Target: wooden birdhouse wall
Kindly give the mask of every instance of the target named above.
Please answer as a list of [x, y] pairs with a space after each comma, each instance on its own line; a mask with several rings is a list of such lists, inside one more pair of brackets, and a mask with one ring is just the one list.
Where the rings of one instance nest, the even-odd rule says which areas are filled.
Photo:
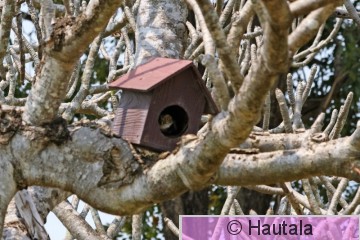
[[152, 93], [136, 92], [124, 90], [122, 94], [120, 103], [115, 113], [115, 117], [113, 125], [113, 131], [116, 135], [120, 136], [125, 139], [136, 144], [140, 144], [144, 128], [145, 123], [148, 115], [148, 111], [150, 106]]
[[[145, 125], [141, 144], [157, 149], [164, 150], [170, 150], [174, 148], [179, 140], [181, 135], [191, 133], [195, 134], [199, 130], [201, 115], [204, 110], [206, 99], [201, 93], [201, 90], [199, 85], [194, 78], [192, 69], [190, 67], [188, 70], [184, 71], [165, 82], [155, 89], [154, 90], [150, 106], [147, 120]], [[159, 122], [159, 118], [162, 113], [171, 115], [179, 128], [177, 133], [168, 135], [163, 133], [160, 129]]]

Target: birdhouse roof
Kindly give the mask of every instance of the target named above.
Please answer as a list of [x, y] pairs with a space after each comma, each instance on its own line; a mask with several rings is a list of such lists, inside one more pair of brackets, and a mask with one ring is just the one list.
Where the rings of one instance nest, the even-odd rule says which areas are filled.
[[166, 58], [154, 58], [146, 63], [139, 66], [128, 73], [124, 75], [107, 85], [111, 88], [125, 89], [130, 90], [142, 92], [148, 92], [179, 73], [190, 68], [194, 72], [194, 76], [207, 100], [206, 108], [205, 112], [213, 114], [217, 113], [218, 109], [205, 85], [202, 81], [201, 77], [198, 71], [191, 61], [187, 60], [174, 59]]
[[173, 59], [165, 58], [153, 58], [148, 62], [133, 69], [128, 73], [122, 76], [109, 84], [109, 87], [113, 88], [128, 89], [147, 92], [151, 90], [164, 81], [169, 79], [181, 71], [193, 66], [192, 61], [186, 60]]

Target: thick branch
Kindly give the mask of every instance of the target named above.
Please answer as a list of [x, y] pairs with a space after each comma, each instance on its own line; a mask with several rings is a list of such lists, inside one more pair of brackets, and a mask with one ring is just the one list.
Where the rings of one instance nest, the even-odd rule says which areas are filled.
[[136, 41], [135, 65], [138, 65], [147, 61], [153, 57], [158, 57], [181, 58], [185, 50], [186, 40], [186, 25], [185, 25], [187, 13], [187, 9], [184, 1], [170, 1], [162, 0], [158, 1], [142, 0], [140, 3], [137, 17], [136, 26], [137, 31], [135, 35]]
[[308, 15], [306, 17], [294, 31], [290, 34], [288, 42], [289, 42], [289, 48], [292, 54], [296, 53], [299, 49], [314, 37], [318, 31], [320, 27], [332, 13], [337, 5], [334, 4], [330, 4], [315, 10]]
[[64, 57], [67, 58], [74, 58], [78, 59], [87, 47], [95, 38], [99, 33], [105, 29], [107, 25], [109, 20], [115, 12], [115, 11], [120, 5], [122, 1], [120, 0], [113, 1], [107, 0], [103, 1], [91, 0], [88, 5], [85, 12], [77, 18], [75, 23], [73, 23], [71, 29], [66, 35], [64, 39], [63, 49]]
[[[59, 107], [66, 95], [66, 91], [71, 74], [74, 67], [80, 57], [94, 39], [105, 27], [108, 21], [120, 3], [120, 1], [104, 1], [100, 2], [94, 0], [89, 3], [85, 14], [79, 16], [74, 23], [70, 18], [64, 18], [57, 21], [53, 30], [52, 41], [48, 41], [45, 50], [44, 62], [30, 93], [25, 107], [24, 120], [29, 123], [36, 125], [40, 125], [52, 121], [57, 115]], [[72, 26], [68, 31], [68, 25]]]
[[57, 115], [59, 107], [66, 95], [66, 91], [75, 61], [70, 61], [67, 63], [62, 62], [57, 59], [46, 54], [44, 57], [45, 62], [40, 73], [36, 79], [36, 81], [32, 88], [25, 106], [25, 110], [23, 118], [26, 122], [36, 125], [41, 125], [54, 119]]
[[218, 178], [216, 184], [227, 185], [235, 183], [239, 185], [246, 185], [267, 184], [291, 181], [295, 179], [308, 178], [312, 176], [327, 175], [343, 176], [356, 181], [360, 181], [360, 170], [359, 151], [355, 151], [350, 143], [350, 137], [319, 144], [313, 145], [308, 149], [303, 149], [287, 151], [280, 151], [269, 153], [262, 153], [255, 155], [237, 155], [229, 154], [226, 158], [219, 171]]
[[291, 3], [290, 4], [290, 10], [294, 18], [295, 17], [305, 15], [314, 10], [321, 7], [325, 7], [323, 6], [331, 3], [338, 2], [340, 2], [337, 0], [333, 1], [325, 0], [304, 0], [300, 1], [295, 1]]
[[[12, 162], [17, 172], [21, 172], [17, 181], [22, 181], [28, 185], [38, 185], [56, 187], [70, 191], [76, 194], [82, 199], [100, 210], [115, 214], [122, 215], [138, 213], [155, 203], [170, 199], [193, 187], [192, 178], [202, 182], [201, 188], [214, 182], [225, 185], [244, 185], [283, 182], [319, 175], [330, 175], [343, 176], [358, 181], [360, 177], [358, 170], [360, 165], [359, 158], [359, 152], [350, 142], [351, 138], [344, 138], [321, 144], [308, 144], [306, 149], [291, 150], [254, 154], [229, 154], [221, 166], [216, 177], [209, 180], [206, 168], [201, 169], [202, 177], [198, 176], [197, 172], [187, 170], [197, 164], [190, 157], [196, 150], [197, 140], [195, 139], [187, 144], [182, 150], [171, 154], [165, 159], [158, 161], [144, 172], [139, 168], [139, 164], [134, 158], [127, 144], [123, 140], [109, 137], [103, 134], [97, 129], [92, 129], [88, 127], [77, 127], [72, 134], [72, 139], [60, 145], [50, 143], [44, 148], [44, 139], [36, 137], [36, 133], [30, 131], [15, 135], [11, 143], [11, 152], [15, 153]], [[22, 148], [26, 153], [18, 154], [18, 148]], [[26, 139], [26, 135], [35, 137], [33, 140]], [[3, 156], [8, 156], [10, 152], [4, 152]], [[357, 131], [352, 138], [357, 137]]]

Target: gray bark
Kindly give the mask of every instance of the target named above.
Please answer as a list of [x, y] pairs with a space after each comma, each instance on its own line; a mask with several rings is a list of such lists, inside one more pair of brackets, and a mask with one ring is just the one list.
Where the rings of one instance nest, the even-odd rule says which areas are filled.
[[137, 20], [136, 23], [137, 25], [136, 46], [138, 46], [135, 56], [136, 61], [135, 66], [145, 62], [150, 58], [156, 57], [181, 58], [184, 51], [185, 45], [187, 39], [186, 28], [185, 24], [188, 11], [184, 1], [179, 1], [176, 3], [172, 1], [161, 0], [157, 1], [147, 0], [142, 0], [139, 7]]

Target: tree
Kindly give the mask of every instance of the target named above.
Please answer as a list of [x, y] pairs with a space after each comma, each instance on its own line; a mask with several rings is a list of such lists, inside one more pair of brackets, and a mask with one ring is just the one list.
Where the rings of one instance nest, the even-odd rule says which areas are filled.
[[[68, 1], [36, 0], [18, 1], [2, 0], [1, 5], [0, 56], [0, 117], [0, 164], [0, 230], [5, 238], [25, 237], [41, 239], [48, 237], [41, 224], [52, 209], [76, 239], [114, 238], [123, 219], [118, 217], [106, 232], [100, 221], [95, 221], [97, 230], [91, 228], [65, 199], [73, 193], [90, 205], [94, 219], [98, 220], [95, 209], [121, 216], [133, 215], [133, 238], [140, 239], [141, 212], [153, 205], [176, 197], [185, 192], [203, 189], [212, 184], [227, 186], [242, 186], [269, 194], [283, 196], [279, 213], [303, 214], [305, 210], [315, 214], [342, 214], [357, 213], [360, 196], [359, 190], [349, 204], [340, 196], [351, 180], [360, 181], [360, 126], [349, 137], [342, 137], [340, 133], [345, 124], [353, 96], [351, 92], [339, 110], [333, 111], [330, 123], [322, 130], [325, 114], [321, 113], [310, 127], [304, 124], [301, 117], [302, 108], [307, 98], [317, 70], [316, 66], [311, 67], [306, 84], [298, 82], [294, 93], [294, 83], [290, 71], [304, 66], [312, 60], [318, 51], [335, 38], [342, 21], [338, 19], [329, 36], [323, 37], [323, 24], [335, 14], [344, 14], [359, 24], [359, 17], [351, 1], [286, 1], [278, 0], [258, 1], [220, 0], [214, 5], [208, 0], [167, 1], [163, 0], [121, 1]], [[107, 84], [130, 69], [147, 61], [155, 56], [190, 59], [196, 64], [206, 66], [204, 77], [221, 112], [215, 116], [205, 116], [207, 122], [199, 131], [198, 136], [183, 136], [179, 148], [166, 155], [142, 150], [111, 134], [112, 109], [117, 105], [116, 94], [107, 88]], [[280, 89], [275, 90], [283, 124], [269, 130], [270, 99], [276, 84], [286, 82], [288, 102]], [[241, 213], [241, 207], [234, 198], [240, 187], [228, 187], [227, 198], [221, 214], [228, 214], [232, 206], [236, 213]], [[30, 21], [34, 25], [37, 42], [32, 42], [23, 34], [25, 21]], [[96, 59], [106, 61], [109, 69], [102, 79], [96, 73]], [[325, 188], [329, 196], [327, 205], [319, 196], [320, 187]], [[103, 45], [114, 35], [115, 46], [111, 51]], [[295, 190], [289, 182], [301, 179], [302, 189]], [[124, 58], [121, 67], [118, 61], [121, 54]], [[344, 4], [347, 11], [336, 8]], [[21, 3], [28, 8], [21, 12]], [[262, 117], [262, 127], [256, 126]]]

